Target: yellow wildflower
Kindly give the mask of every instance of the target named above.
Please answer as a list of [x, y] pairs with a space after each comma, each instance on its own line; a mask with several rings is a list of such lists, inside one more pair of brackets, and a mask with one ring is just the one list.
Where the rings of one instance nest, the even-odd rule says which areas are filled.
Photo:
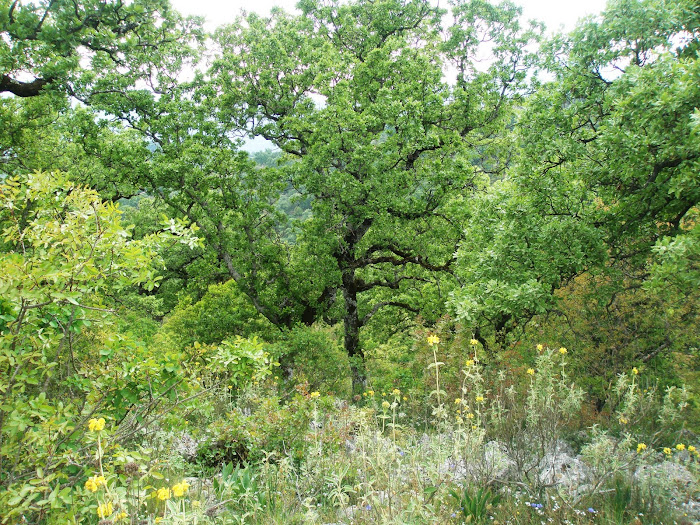
[[398, 388], [396, 388], [392, 390], [392, 395], [396, 396], [400, 396], [401, 392]]
[[171, 492], [169, 488], [161, 488], [157, 490], [156, 495], [157, 499], [163, 501], [170, 499], [171, 495]]
[[110, 516], [113, 512], [113, 505], [110, 501], [106, 503], [102, 504], [97, 507], [97, 514], [99, 518], [105, 518]]
[[696, 447], [695, 447], [691, 445], [687, 447], [687, 449], [690, 453], [694, 453], [696, 451]]
[[568, 351], [567, 350], [565, 347], [561, 347], [559, 350], [559, 353], [562, 355], [566, 355]]
[[199, 500], [195, 500], [191, 502], [191, 504], [192, 508], [196, 509], [200, 507], [201, 506], [201, 502]]
[[456, 398], [454, 401], [455, 404], [460, 404], [462, 402], [460, 398]]
[[408, 400], [407, 396], [403, 396], [403, 400], [406, 401]]
[[537, 350], [541, 352], [543, 349], [544, 348], [542, 344], [537, 344], [536, 347]]
[[629, 421], [626, 417], [622, 416], [619, 417], [619, 422], [624, 425], [625, 423], [626, 425]]
[[527, 370], [527, 374], [532, 375], [534, 375], [535, 371], [533, 368], [528, 368]]
[[366, 397], [367, 396], [367, 392], [363, 392], [363, 397]]
[[371, 397], [375, 395], [375, 392], [372, 390], [370, 390], [366, 393]]
[[475, 361], [470, 359], [466, 361], [466, 366], [469, 367], [473, 366]]
[[682, 451], [685, 450], [686, 446], [682, 443], [680, 443], [675, 446], [675, 447], [678, 451]]
[[93, 418], [89, 420], [88, 426], [90, 431], [93, 432], [99, 432], [103, 430], [105, 425], [105, 419], [103, 418], [95, 419], [97, 418]]
[[637, 446], [637, 453], [640, 453], [647, 449], [647, 445], [644, 443], [639, 443]]
[[484, 397], [480, 395], [478, 395], [478, 397], [477, 395], [475, 399], [477, 403], [482, 402], [484, 401]]
[[163, 521], [163, 518], [161, 517], [156, 517], [154, 523], [159, 523]]
[[473, 413], [469, 413], [465, 416], [469, 419], [473, 419], [474, 418], [474, 414]]
[[96, 492], [101, 485], [106, 485], [106, 481], [104, 476], [94, 476], [89, 478], [85, 483], [85, 488], [91, 492]]
[[639, 373], [638, 369], [635, 366], [632, 370], [632, 374], [634, 375], [638, 375]]
[[183, 482], [176, 484], [172, 487], [172, 491], [175, 497], [181, 497], [187, 492], [189, 488], [189, 484], [185, 481], [181, 481]]
[[462, 424], [463, 423], [463, 419], [458, 415], [456, 416], [456, 420], [458, 424]]
[[434, 335], [430, 335], [429, 337], [428, 335], [427, 341], [430, 346], [441, 343], [440, 342], [440, 340], [438, 336]]
[[473, 346], [477, 346], [479, 343], [479, 341], [473, 338], [470, 340], [470, 344]]
[[117, 514], [117, 520], [122, 520], [128, 518], [128, 514], [126, 512], [122, 511], [118, 516]]
[[98, 490], [98, 486], [92, 478], [89, 478], [85, 483], [85, 489], [91, 492], [95, 492]]
[[663, 449], [663, 453], [669, 456], [672, 454], [672, 450], [668, 447], [664, 447]]
[[386, 400], [382, 402], [382, 407], [384, 408], [388, 408], [390, 407], [390, 403]]
[[310, 396], [312, 399], [319, 398], [320, 396], [320, 392], [316, 391], [312, 392], [311, 392]]

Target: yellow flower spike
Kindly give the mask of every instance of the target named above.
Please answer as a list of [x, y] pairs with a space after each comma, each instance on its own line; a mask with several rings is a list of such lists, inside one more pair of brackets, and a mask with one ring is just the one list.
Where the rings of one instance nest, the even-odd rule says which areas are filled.
[[392, 395], [396, 396], [400, 396], [401, 392], [398, 388], [396, 388], [392, 390]]
[[675, 446], [675, 447], [678, 451], [682, 451], [685, 450], [686, 446], [682, 443], [680, 443]]
[[474, 414], [473, 413], [469, 413], [465, 416], [469, 419], [473, 419], [474, 418]]
[[92, 492], [96, 492], [100, 486], [106, 486], [106, 481], [104, 476], [95, 476], [91, 477], [86, 481], [84, 486], [88, 491]]
[[475, 361], [470, 359], [466, 361], [466, 366], [469, 367], [473, 366]]
[[473, 338], [470, 340], [470, 344], [473, 346], [478, 346], [479, 342], [479, 341]]
[[182, 483], [175, 484], [172, 488], [172, 492], [175, 497], [181, 497], [187, 492], [189, 488], [189, 484], [185, 481], [180, 482]]
[[544, 348], [545, 347], [541, 344], [537, 344], [536, 347], [537, 351], [541, 352]]
[[320, 392], [316, 391], [312, 392], [311, 391], [310, 397], [311, 399], [315, 399], [320, 397]]
[[484, 397], [480, 395], [479, 396], [475, 396], [477, 397], [475, 398], [476, 402], [480, 403], [484, 401]]
[[566, 348], [565, 347], [561, 347], [559, 350], [559, 353], [562, 355], [566, 355], [568, 352]]
[[527, 374], [532, 375], [534, 375], [535, 371], [533, 368], [528, 368], [527, 370]]
[[99, 518], [106, 518], [110, 516], [113, 512], [113, 505], [111, 502], [107, 502], [102, 504], [97, 507], [97, 514]]
[[668, 456], [670, 456], [672, 454], [672, 450], [668, 447], [664, 447], [663, 449], [663, 453]]
[[632, 370], [632, 374], [634, 375], [638, 375], [639, 373], [639, 371], [635, 366]]
[[105, 425], [105, 419], [103, 418], [91, 418], [88, 423], [88, 427], [91, 432], [99, 432], [103, 430]]
[[156, 491], [156, 498], [161, 501], [165, 501], [171, 498], [171, 492], [169, 488], [161, 488]]
[[643, 452], [643, 451], [647, 449], [647, 445], [644, 443], [639, 443], [637, 446], [637, 452], [638, 454]]
[[432, 346], [440, 343], [440, 340], [438, 336], [434, 335], [430, 335], [429, 337], [428, 335], [427, 341], [430, 346]]

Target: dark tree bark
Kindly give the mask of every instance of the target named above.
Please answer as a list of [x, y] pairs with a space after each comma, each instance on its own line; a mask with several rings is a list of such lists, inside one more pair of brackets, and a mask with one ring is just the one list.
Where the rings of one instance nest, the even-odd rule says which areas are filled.
[[26, 98], [40, 95], [42, 92], [44, 87], [50, 83], [53, 79], [48, 79], [38, 78], [30, 82], [22, 82], [5, 75], [0, 76], [0, 92], [8, 92], [20, 97]]

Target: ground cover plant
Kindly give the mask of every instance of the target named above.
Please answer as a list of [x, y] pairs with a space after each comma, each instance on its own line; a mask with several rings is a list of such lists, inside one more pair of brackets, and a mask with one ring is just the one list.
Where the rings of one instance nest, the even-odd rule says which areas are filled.
[[[219, 404], [220, 416], [198, 432], [189, 424], [165, 431], [156, 439], [139, 439], [140, 444], [151, 443], [149, 451], [131, 452], [108, 446], [116, 434], [102, 418], [88, 421], [88, 440], [94, 448], [96, 461], [73, 496], [84, 521], [182, 523], [484, 523], [691, 523], [699, 518], [697, 482], [700, 471], [699, 445], [683, 424], [687, 393], [671, 388], [662, 393], [640, 387], [644, 375], [634, 369], [620, 376], [613, 395], [619, 397], [616, 410], [592, 428], [574, 417], [583, 401], [582, 394], [567, 374], [567, 349], [541, 348], [532, 366], [490, 376], [480, 360], [478, 343], [464, 349], [466, 358], [457, 377], [443, 376], [440, 384], [458, 389], [456, 397], [436, 389], [421, 401], [433, 408], [426, 420], [412, 418], [402, 411], [409, 398], [398, 387], [388, 392], [368, 390], [357, 405], [301, 386], [284, 402], [280, 395], [280, 384], [273, 380], [255, 383], [234, 397], [220, 384], [225, 400], [214, 399], [222, 394], [213, 389], [200, 401]], [[429, 336], [437, 359], [444, 354], [437, 336]], [[442, 363], [436, 359], [425, 375], [438, 374]], [[196, 442], [189, 450], [182, 446], [184, 435]]]

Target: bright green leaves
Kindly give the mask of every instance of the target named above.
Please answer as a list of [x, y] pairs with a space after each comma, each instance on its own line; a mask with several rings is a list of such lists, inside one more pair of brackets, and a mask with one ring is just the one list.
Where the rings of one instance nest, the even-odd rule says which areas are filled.
[[[9, 512], [29, 513], [54, 501], [38, 497], [54, 494], [66, 477], [57, 470], [68, 462], [82, 435], [81, 417], [92, 410], [104, 410], [105, 414], [121, 418], [137, 400], [170, 393], [173, 385], [180, 381], [179, 356], [170, 352], [146, 357], [138, 344], [118, 337], [112, 340], [103, 333], [111, 299], [136, 284], [152, 289], [160, 279], [153, 266], [158, 261], [157, 251], [163, 244], [180, 242], [188, 246], [197, 246], [199, 241], [194, 234], [195, 229], [180, 220], [165, 220], [161, 231], [137, 241], [131, 240], [130, 228], [120, 222], [121, 213], [116, 204], [102, 201], [95, 191], [76, 185], [61, 173], [37, 172], [23, 177], [5, 178], [0, 184], [0, 291], [2, 298], [0, 333], [0, 467], [3, 489], [0, 493], [0, 506]], [[86, 345], [81, 336], [96, 321], [100, 323], [91, 336], [107, 340], [102, 348]]]
[[[26, 307], [53, 303], [78, 305], [95, 294], [139, 283], [151, 288], [156, 285], [157, 279], [151, 265], [157, 244], [165, 239], [157, 236], [138, 242], [131, 242], [128, 228], [121, 225], [119, 219], [120, 213], [116, 205], [102, 202], [94, 191], [76, 186], [58, 173], [51, 174], [38, 172], [23, 179], [9, 179], [3, 182], [1, 209], [3, 247], [7, 254], [3, 254], [2, 293], [6, 298]], [[190, 246], [199, 243], [192, 230], [181, 221], [168, 220], [165, 225], [170, 237], [179, 237]]]
[[[613, 257], [634, 252], [647, 256], [649, 247], [659, 236], [678, 233], [678, 225], [688, 211], [699, 201], [700, 191], [696, 175], [700, 165], [700, 143], [692, 132], [692, 116], [700, 101], [700, 71], [697, 58], [679, 56], [674, 49], [679, 41], [688, 46], [689, 35], [681, 36], [691, 22], [683, 5], [651, 0], [643, 2], [622, 1], [611, 3], [602, 20], [586, 22], [568, 37], [557, 37], [550, 51], [559, 61], [549, 63], [558, 80], [547, 84], [532, 98], [522, 119], [521, 141], [524, 154], [519, 182], [531, 192], [544, 185], [553, 191], [550, 198], [559, 212], [584, 200], [596, 203], [589, 220], [606, 230]], [[556, 188], [579, 187], [574, 194]]]
[[519, 187], [511, 181], [500, 181], [474, 200], [465, 231], [465, 238], [457, 254], [457, 273], [464, 285], [453, 293], [453, 303], [459, 316], [474, 326], [490, 327], [501, 325], [501, 329], [512, 327], [521, 320], [546, 312], [556, 304], [553, 292], [564, 284], [567, 280], [583, 271], [593, 264], [601, 264], [606, 258], [600, 242], [600, 233], [574, 215], [552, 213], [537, 195], [527, 195], [519, 192]]
[[[138, 0], [129, 3], [109, 1], [88, 0], [77, 3], [38, 0], [34, 2], [3, 2], [0, 8], [0, 31], [3, 37], [0, 52], [3, 76], [0, 80], [0, 88], [23, 97], [38, 96], [46, 86], [63, 91], [68, 90], [80, 96], [87, 96], [94, 91], [107, 88], [114, 90], [121, 86], [132, 85], [135, 79], [148, 77], [155, 82], [152, 66], [179, 65], [191, 51], [188, 45], [201, 36], [195, 20], [183, 20], [171, 10], [167, 0]], [[29, 72], [34, 78], [29, 81], [19, 80], [20, 72]], [[164, 79], [157, 78], [158, 85]]]
[[206, 357], [207, 361], [206, 370], [219, 380], [231, 387], [239, 388], [246, 383], [252, 380], [261, 380], [270, 375], [274, 364], [270, 355], [265, 349], [265, 345], [256, 338], [248, 339], [237, 337], [232, 340], [225, 340], [215, 347], [214, 351]]
[[569, 35], [559, 35], [543, 46], [543, 64], [551, 78], [529, 97], [515, 126], [518, 148], [515, 167], [507, 182], [493, 186], [485, 198], [480, 198], [468, 220], [466, 239], [459, 253], [459, 267], [465, 286], [455, 294], [455, 305], [461, 316], [479, 327], [490, 326], [503, 331], [539, 313], [552, 310], [563, 299], [553, 294], [569, 280], [587, 271], [607, 273], [606, 283], [587, 290], [589, 304], [608, 305], [628, 287], [633, 289], [648, 277], [649, 264], [660, 255], [664, 263], [654, 265], [655, 285], [665, 278], [688, 291], [696, 276], [695, 210], [699, 199], [700, 142], [694, 131], [694, 112], [700, 104], [700, 61], [676, 46], [690, 46], [697, 37], [697, 20], [688, 4], [653, 0], [639, 1], [623, 0], [611, 3], [601, 19], [585, 21]]

